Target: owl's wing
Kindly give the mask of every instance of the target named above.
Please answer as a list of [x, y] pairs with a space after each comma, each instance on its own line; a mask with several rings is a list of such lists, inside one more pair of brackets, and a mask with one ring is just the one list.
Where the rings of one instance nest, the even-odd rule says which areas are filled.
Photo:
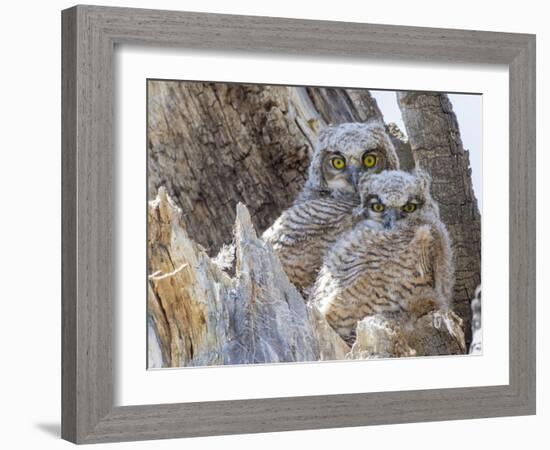
[[416, 268], [422, 277], [426, 277], [428, 276], [433, 279], [433, 263], [432, 259], [433, 235], [431, 226], [426, 224], [418, 227], [415, 231], [414, 236], [409, 246], [418, 249], [418, 258], [416, 262]]
[[351, 212], [356, 205], [350, 202], [338, 201], [334, 199], [326, 198], [328, 199], [318, 199], [295, 205], [285, 211], [269, 229], [264, 232], [263, 239], [273, 245], [292, 246], [300, 243], [315, 240], [322, 236], [333, 233], [334, 231], [342, 228], [348, 217], [351, 217]]
[[451, 240], [444, 224], [440, 222], [436, 222], [431, 228], [432, 229], [433, 241], [431, 254], [432, 262], [432, 271], [435, 291], [438, 293], [441, 307], [450, 307], [453, 300], [454, 274], [453, 252], [451, 246]]

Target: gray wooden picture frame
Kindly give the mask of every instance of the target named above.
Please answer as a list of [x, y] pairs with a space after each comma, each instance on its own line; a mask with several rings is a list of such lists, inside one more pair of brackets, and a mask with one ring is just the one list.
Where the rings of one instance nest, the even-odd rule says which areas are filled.
[[[78, 443], [86, 443], [247, 433], [535, 414], [535, 35], [350, 23], [87, 6], [77, 6], [62, 12], [62, 438]], [[510, 175], [509, 384], [498, 386], [227, 401], [128, 406], [113, 406], [113, 319], [115, 288], [114, 231], [115, 177], [113, 58], [116, 43], [207, 49], [289, 55], [304, 54], [335, 58], [386, 58], [420, 61], [506, 64], [509, 70]]]

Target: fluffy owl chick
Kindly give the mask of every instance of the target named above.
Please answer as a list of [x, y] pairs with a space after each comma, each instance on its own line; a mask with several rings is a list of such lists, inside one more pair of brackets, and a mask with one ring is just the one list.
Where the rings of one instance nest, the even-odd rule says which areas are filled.
[[378, 174], [363, 176], [359, 181], [361, 200], [361, 211], [365, 218], [349, 231], [341, 235], [335, 244], [327, 252], [310, 298], [319, 308], [329, 323], [345, 340], [353, 341], [357, 322], [367, 316], [375, 314], [395, 314], [401, 317], [418, 317], [431, 310], [438, 308], [447, 308], [451, 303], [454, 278], [453, 259], [450, 241], [446, 228], [439, 218], [438, 206], [431, 197], [429, 176], [421, 171], [410, 173], [399, 171], [384, 171]]
[[335, 197], [354, 197], [358, 199], [356, 185], [357, 180], [361, 174], [379, 172], [385, 169], [399, 169], [398, 157], [394, 147], [382, 123], [372, 121], [367, 123], [347, 123], [329, 126], [323, 129], [320, 133], [309, 168], [308, 179], [296, 202], [330, 196]]
[[336, 241], [337, 235], [349, 229], [354, 223], [352, 212], [359, 203], [359, 196], [357, 192], [357, 181], [361, 174], [379, 172], [386, 168], [398, 168], [399, 164], [396, 152], [382, 124], [375, 122], [370, 123], [347, 123], [328, 127], [321, 131], [309, 169], [309, 177], [302, 192], [292, 207], [285, 211], [278, 219], [263, 235], [264, 240], [272, 245], [282, 263], [283, 267], [291, 282], [304, 293], [314, 282], [321, 266], [325, 250]]

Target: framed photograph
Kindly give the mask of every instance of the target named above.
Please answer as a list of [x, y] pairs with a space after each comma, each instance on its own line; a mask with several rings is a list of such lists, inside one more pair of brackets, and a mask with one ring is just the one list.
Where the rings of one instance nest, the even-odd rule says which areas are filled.
[[87, 6], [76, 6], [62, 12], [63, 160], [62, 436], [77, 443], [168, 438], [535, 414], [535, 39], [534, 35]]

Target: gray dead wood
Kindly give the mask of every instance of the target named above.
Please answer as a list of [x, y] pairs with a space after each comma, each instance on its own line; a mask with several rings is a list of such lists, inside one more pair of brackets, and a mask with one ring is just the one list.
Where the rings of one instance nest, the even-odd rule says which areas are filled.
[[149, 223], [148, 247], [149, 255], [148, 305], [149, 351], [149, 367], [203, 366], [208, 365], [269, 363], [343, 359], [349, 348], [330, 327], [314, 307], [306, 304], [296, 289], [288, 280], [279, 261], [270, 246], [257, 237], [246, 207], [239, 203], [237, 207], [235, 228], [236, 254], [236, 276], [232, 278], [214, 264], [202, 247], [189, 238], [181, 219], [183, 214], [162, 188], [157, 198], [149, 203], [148, 219]]
[[408, 318], [401, 320], [379, 315], [368, 316], [358, 323], [356, 340], [352, 347], [351, 352], [347, 355], [348, 359], [386, 358], [395, 357], [430, 356], [464, 354], [466, 350], [462, 320], [452, 311], [431, 311], [418, 318]]
[[446, 224], [453, 242], [452, 246], [455, 259], [454, 311], [464, 320], [467, 344], [471, 343], [471, 315], [470, 300], [474, 297], [475, 289], [480, 283], [481, 251], [481, 240], [480, 215], [472, 185], [469, 153], [463, 147], [457, 120], [447, 95], [439, 93], [417, 92], [402, 92], [397, 95], [414, 158], [432, 177], [432, 195], [439, 205], [442, 220]]

